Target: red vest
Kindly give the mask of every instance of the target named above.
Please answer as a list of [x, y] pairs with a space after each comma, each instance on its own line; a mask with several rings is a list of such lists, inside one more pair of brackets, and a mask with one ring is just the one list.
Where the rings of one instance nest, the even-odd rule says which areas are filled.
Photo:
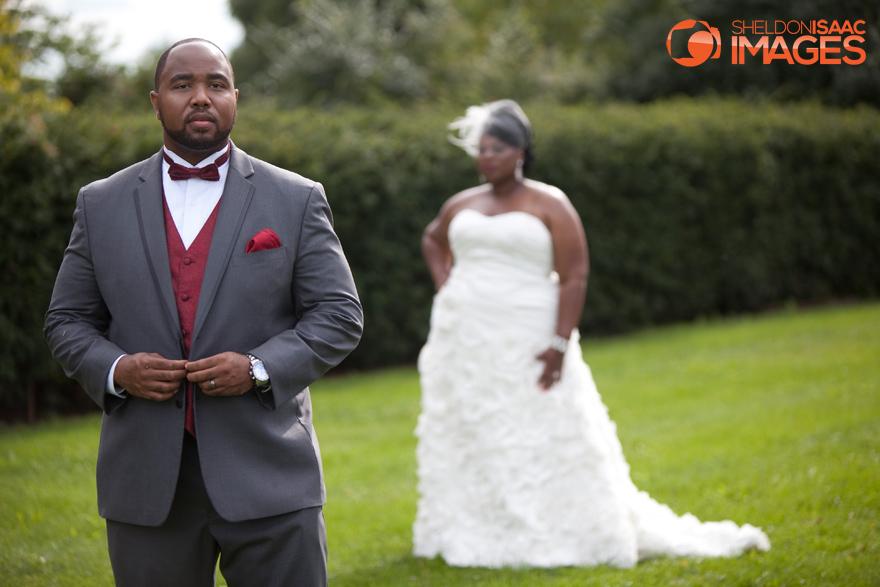
[[[185, 359], [189, 358], [193, 331], [200, 292], [219, 208], [219, 203], [214, 209], [196, 238], [191, 244], [189, 250], [185, 248], [166, 202], [164, 206], [165, 228], [172, 281], [181, 331], [184, 343]], [[194, 414], [194, 393], [192, 384], [186, 384], [186, 402], [185, 429], [195, 437]]]

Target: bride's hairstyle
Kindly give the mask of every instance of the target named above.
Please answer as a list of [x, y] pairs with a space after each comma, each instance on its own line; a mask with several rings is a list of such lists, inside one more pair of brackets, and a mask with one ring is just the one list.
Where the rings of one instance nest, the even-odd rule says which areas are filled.
[[515, 147], [523, 149], [525, 153], [523, 168], [528, 171], [534, 158], [532, 142], [533, 136], [530, 122], [518, 104], [512, 100], [500, 100], [477, 106], [471, 106], [467, 108], [465, 116], [458, 118], [448, 125], [449, 130], [458, 131], [458, 136], [452, 135], [447, 136], [450, 142], [463, 149], [474, 158], [479, 152], [479, 142], [482, 135], [487, 134]]

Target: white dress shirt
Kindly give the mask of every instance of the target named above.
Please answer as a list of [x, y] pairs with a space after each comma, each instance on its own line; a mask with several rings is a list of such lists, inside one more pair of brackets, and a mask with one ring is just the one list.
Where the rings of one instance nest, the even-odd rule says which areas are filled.
[[[170, 166], [163, 158], [161, 163], [164, 196], [176, 228], [186, 249], [188, 249], [201, 231], [222, 196], [229, 168], [229, 160], [219, 167], [220, 180], [215, 182], [196, 178], [185, 180], [172, 180], [168, 174]], [[212, 154], [194, 166], [190, 164], [173, 152], [163, 147], [164, 152], [175, 162], [187, 168], [198, 168], [212, 163], [227, 151], [221, 150]], [[122, 355], [115, 360], [109, 371], [106, 392], [121, 397], [125, 391], [114, 383], [115, 368]]]
[[[167, 173], [171, 165], [162, 158], [162, 173], [165, 198], [172, 218], [185, 247], [188, 249], [196, 238], [219, 201], [224, 189], [229, 167], [228, 160], [219, 167], [220, 180], [215, 182], [196, 178], [185, 180], [172, 180]], [[162, 147], [173, 161], [187, 168], [202, 167], [211, 163], [224, 154], [222, 150], [215, 153], [193, 166], [174, 153]]]

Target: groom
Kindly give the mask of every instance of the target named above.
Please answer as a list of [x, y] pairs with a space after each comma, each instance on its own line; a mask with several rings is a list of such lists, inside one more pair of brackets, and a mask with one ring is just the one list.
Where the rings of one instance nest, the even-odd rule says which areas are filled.
[[321, 185], [247, 155], [230, 142], [238, 95], [228, 57], [210, 41], [189, 38], [172, 46], [158, 61], [151, 101], [164, 130], [164, 149], [152, 157], [79, 190], [73, 227], [46, 317], [45, 334], [55, 358], [104, 411], [97, 467], [98, 508], [107, 525], [110, 557], [117, 586], [213, 586], [217, 557], [228, 585], [326, 585], [326, 540], [322, 510], [325, 494], [318, 444], [313, 428], [308, 386], [356, 347], [362, 330], [362, 311], [346, 259], [332, 227], [332, 217]]

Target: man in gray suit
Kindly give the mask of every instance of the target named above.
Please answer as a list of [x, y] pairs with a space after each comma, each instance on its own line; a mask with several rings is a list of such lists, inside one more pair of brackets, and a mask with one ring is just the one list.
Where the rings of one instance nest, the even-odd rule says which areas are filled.
[[46, 317], [45, 334], [55, 358], [104, 411], [97, 467], [98, 508], [107, 523], [110, 557], [117, 584], [172, 587], [213, 585], [217, 559], [230, 586], [326, 586], [326, 540], [322, 510], [325, 494], [318, 444], [312, 424], [309, 385], [356, 347], [362, 331], [362, 311], [348, 264], [332, 227], [332, 217], [321, 185], [247, 155], [229, 142], [238, 96], [229, 59], [213, 42], [190, 38], [172, 46], [158, 61], [152, 103], [164, 130], [164, 149], [150, 158], [81, 189], [77, 198], [73, 228]]

